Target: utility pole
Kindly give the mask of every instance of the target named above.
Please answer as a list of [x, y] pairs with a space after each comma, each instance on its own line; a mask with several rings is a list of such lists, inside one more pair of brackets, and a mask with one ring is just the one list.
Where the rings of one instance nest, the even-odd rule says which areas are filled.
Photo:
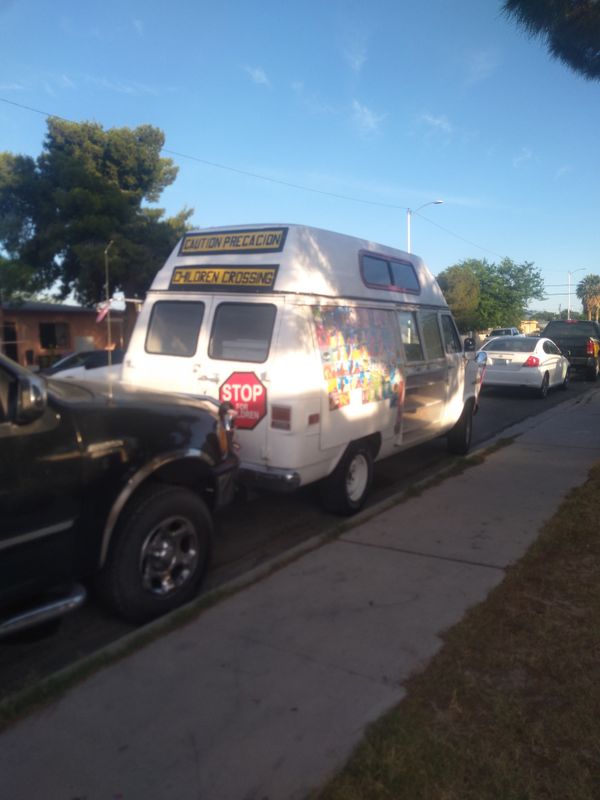
[[107, 339], [108, 361], [108, 366], [112, 366], [112, 345], [111, 322], [110, 297], [109, 272], [108, 252], [113, 244], [113, 240], [111, 240], [104, 251], [105, 265], [105, 297], [108, 309], [106, 318], [107, 320]]

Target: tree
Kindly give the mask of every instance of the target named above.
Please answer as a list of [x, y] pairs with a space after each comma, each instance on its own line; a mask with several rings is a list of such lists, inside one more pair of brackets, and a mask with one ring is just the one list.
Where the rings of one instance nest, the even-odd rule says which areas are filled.
[[505, 14], [511, 17], [533, 37], [541, 37], [553, 57], [557, 58], [574, 70], [589, 79], [600, 80], [600, 3], [596, 0], [505, 0], [502, 7]]
[[577, 297], [581, 300], [584, 313], [587, 314], [588, 320], [592, 320], [592, 314], [597, 322], [600, 312], [600, 276], [591, 274], [587, 274], [578, 284], [576, 290]]
[[165, 219], [163, 210], [149, 207], [175, 179], [178, 170], [170, 160], [159, 155], [165, 141], [163, 133], [150, 125], [106, 130], [94, 122], [72, 123], [50, 117], [42, 152], [37, 159], [6, 153], [0, 154], [0, 247], [4, 254], [1, 283], [7, 293], [22, 290], [37, 291], [54, 287], [61, 299], [72, 293], [85, 305], [97, 303], [105, 294], [105, 248], [113, 241], [110, 253], [110, 292], [123, 291], [127, 297], [143, 296], [154, 275], [186, 228], [192, 211], [184, 209], [174, 217]]
[[506, 257], [498, 264], [490, 264], [486, 260], [468, 259], [448, 268], [438, 275], [438, 281], [461, 330], [481, 330], [489, 327], [508, 326], [517, 326], [526, 314], [526, 310], [531, 299], [544, 299], [543, 279], [532, 263], [517, 264]]

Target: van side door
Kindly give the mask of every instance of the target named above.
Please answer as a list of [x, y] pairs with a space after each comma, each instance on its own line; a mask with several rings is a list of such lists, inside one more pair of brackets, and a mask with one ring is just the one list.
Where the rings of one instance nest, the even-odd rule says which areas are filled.
[[437, 434], [442, 424], [447, 394], [448, 366], [443, 348], [438, 321], [438, 313], [435, 309], [409, 310], [397, 310], [406, 365], [405, 403], [403, 411], [402, 444], [412, 444], [432, 438]]

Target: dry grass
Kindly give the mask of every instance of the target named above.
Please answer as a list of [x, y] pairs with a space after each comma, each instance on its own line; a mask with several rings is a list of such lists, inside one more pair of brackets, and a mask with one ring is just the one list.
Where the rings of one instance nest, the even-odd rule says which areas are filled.
[[408, 681], [406, 700], [371, 727], [344, 770], [316, 796], [321, 800], [432, 800], [599, 800], [600, 790], [600, 464], [584, 486], [572, 491], [523, 560], [510, 570], [502, 584], [445, 637], [445, 645], [425, 670]]

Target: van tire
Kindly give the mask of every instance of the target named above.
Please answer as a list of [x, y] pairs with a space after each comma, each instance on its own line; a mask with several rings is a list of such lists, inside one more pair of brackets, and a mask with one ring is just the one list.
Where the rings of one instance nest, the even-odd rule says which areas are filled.
[[320, 482], [319, 486], [322, 504], [327, 511], [348, 516], [357, 513], [363, 506], [372, 483], [373, 475], [373, 458], [370, 448], [365, 443], [357, 443], [350, 446], [332, 473]]
[[447, 448], [450, 453], [457, 455], [465, 455], [470, 449], [472, 434], [473, 418], [474, 400], [469, 400], [465, 405], [458, 421], [447, 435]]

